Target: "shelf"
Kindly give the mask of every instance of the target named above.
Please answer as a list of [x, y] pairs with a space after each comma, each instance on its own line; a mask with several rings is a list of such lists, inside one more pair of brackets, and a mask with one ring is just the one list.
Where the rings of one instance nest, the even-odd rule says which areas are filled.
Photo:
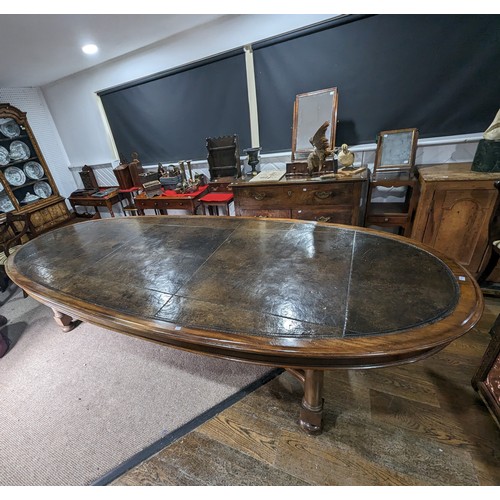
[[28, 186], [32, 186], [38, 182], [44, 181], [50, 184], [48, 178], [46, 177], [42, 177], [41, 179], [26, 181], [23, 185], [19, 186], [13, 186], [9, 184], [10, 188], [13, 192], [20, 189], [24, 188]]
[[375, 186], [392, 186], [396, 187], [407, 186], [413, 186], [417, 181], [413, 174], [397, 172], [390, 173], [378, 173], [372, 177], [371, 183]]
[[22, 160], [18, 160], [11, 162], [6, 165], [0, 165], [0, 168], [6, 168], [11, 166], [15, 166], [21, 164], [31, 161], [35, 161], [37, 162], [41, 161], [37, 158], [39, 157], [33, 156], [35, 157], [30, 157], [26, 159]]
[[4, 137], [0, 137], [0, 143], [11, 141], [22, 140], [23, 138], [29, 140], [28, 134], [24, 133], [16, 137], [12, 138]]
[[398, 202], [378, 202], [376, 203], [371, 203], [369, 206], [369, 210], [366, 216], [375, 215], [379, 216], [382, 215], [397, 215], [406, 214], [408, 211], [408, 204], [405, 202], [398, 203]]

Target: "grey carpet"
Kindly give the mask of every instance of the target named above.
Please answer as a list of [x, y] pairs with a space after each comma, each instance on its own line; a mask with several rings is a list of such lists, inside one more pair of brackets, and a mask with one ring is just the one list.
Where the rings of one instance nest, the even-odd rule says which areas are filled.
[[134, 455], [139, 455], [158, 441], [176, 433], [199, 415], [209, 414], [211, 409], [221, 406], [249, 385], [269, 376], [269, 368], [217, 359], [172, 349], [83, 323], [70, 333], [63, 333], [52, 319], [52, 310], [29, 297], [25, 299], [18, 288], [12, 286], [0, 296], [0, 313], [10, 320], [1, 330], [11, 341], [10, 349], [0, 361], [0, 485], [38, 486], [43, 485], [87, 485], [97, 482]]

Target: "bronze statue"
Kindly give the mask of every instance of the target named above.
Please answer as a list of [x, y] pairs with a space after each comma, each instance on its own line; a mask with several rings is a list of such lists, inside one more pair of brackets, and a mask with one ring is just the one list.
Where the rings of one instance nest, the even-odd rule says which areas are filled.
[[307, 169], [310, 176], [314, 172], [321, 172], [325, 164], [326, 158], [332, 154], [329, 142], [326, 136], [326, 131], [330, 124], [329, 121], [325, 121], [318, 129], [309, 141], [314, 149], [309, 155], [307, 161], [308, 166]]

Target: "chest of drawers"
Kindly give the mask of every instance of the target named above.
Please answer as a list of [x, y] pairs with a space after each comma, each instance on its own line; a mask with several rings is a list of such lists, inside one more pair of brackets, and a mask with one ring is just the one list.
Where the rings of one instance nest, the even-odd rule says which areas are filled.
[[368, 184], [367, 171], [348, 179], [322, 180], [283, 180], [276, 182], [261, 182], [257, 183], [240, 181], [230, 184], [234, 195], [235, 211], [236, 216], [248, 216], [282, 218], [289, 218], [355, 225], [363, 225], [364, 214]]

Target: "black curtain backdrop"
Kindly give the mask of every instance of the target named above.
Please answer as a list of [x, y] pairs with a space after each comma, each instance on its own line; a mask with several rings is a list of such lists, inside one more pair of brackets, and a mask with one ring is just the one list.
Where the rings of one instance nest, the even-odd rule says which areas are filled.
[[[403, 14], [399, 15], [359, 15], [342, 17], [282, 36], [253, 44], [256, 79], [260, 142], [263, 153], [291, 151], [293, 105], [296, 94], [332, 87], [338, 87], [339, 101], [336, 145], [374, 143], [379, 131], [417, 127], [421, 138], [484, 132], [500, 107], [500, 15], [423, 15]], [[119, 152], [127, 158], [136, 150], [143, 164], [206, 159], [205, 138], [238, 134], [241, 150], [251, 146], [245, 60], [243, 48], [197, 63], [99, 93]]]
[[347, 17], [321, 27], [320, 31], [309, 30], [305, 35], [267, 41], [253, 46], [256, 77], [260, 141], [264, 152], [290, 151], [291, 147], [294, 102], [296, 94], [332, 87], [338, 87], [339, 97], [336, 146], [346, 143], [351, 145], [375, 142], [379, 131], [417, 127], [421, 138], [483, 132], [491, 122], [500, 107], [500, 16], [496, 15], [382, 15]]
[[245, 61], [242, 48], [235, 54], [175, 71], [148, 81], [136, 82], [132, 85], [99, 93], [119, 153], [129, 160], [131, 152], [138, 151], [141, 162], [146, 165], [161, 162], [176, 162], [182, 160], [198, 160], [206, 158], [207, 152], [205, 144], [206, 138], [237, 134], [242, 147], [250, 147], [250, 129]]

